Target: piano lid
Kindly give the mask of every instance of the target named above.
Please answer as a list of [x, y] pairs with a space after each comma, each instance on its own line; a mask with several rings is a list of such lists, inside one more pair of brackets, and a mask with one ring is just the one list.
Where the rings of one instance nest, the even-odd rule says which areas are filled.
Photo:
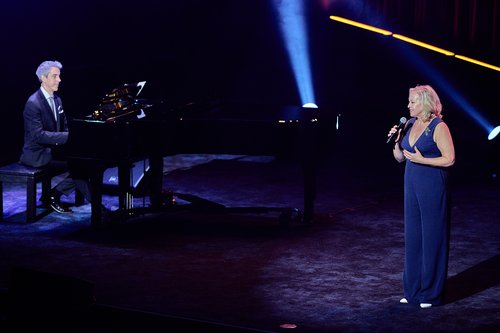
[[143, 109], [147, 108], [153, 105], [137, 98], [147, 81], [141, 81], [141, 82], [130, 84], [124, 84], [112, 90], [110, 93], [106, 94], [97, 108], [90, 117], [92, 120], [97, 121], [113, 122], [117, 119], [128, 116], [135, 115], [138, 117], [144, 116]]

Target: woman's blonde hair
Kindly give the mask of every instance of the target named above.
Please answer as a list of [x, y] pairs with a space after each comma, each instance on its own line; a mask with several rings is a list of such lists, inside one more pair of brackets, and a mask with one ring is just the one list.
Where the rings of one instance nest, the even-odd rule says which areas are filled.
[[424, 116], [427, 120], [431, 118], [434, 114], [435, 117], [442, 118], [442, 114], [441, 113], [442, 109], [442, 105], [440, 101], [439, 97], [435, 91], [431, 86], [427, 85], [418, 85], [415, 87], [409, 89], [410, 94], [414, 94], [418, 96], [423, 108]]

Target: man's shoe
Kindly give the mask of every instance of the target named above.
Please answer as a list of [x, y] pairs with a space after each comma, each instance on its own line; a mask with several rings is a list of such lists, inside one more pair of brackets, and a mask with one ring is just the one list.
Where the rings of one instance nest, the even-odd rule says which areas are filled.
[[66, 207], [59, 202], [55, 197], [51, 197], [50, 200], [50, 207], [55, 211], [59, 213], [72, 213], [72, 211], [70, 208]]

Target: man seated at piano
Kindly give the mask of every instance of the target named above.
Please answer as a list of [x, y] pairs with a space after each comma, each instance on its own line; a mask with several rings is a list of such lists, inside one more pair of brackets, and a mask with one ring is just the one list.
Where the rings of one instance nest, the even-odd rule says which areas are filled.
[[59, 213], [70, 213], [73, 211], [59, 200], [63, 194], [67, 196], [78, 189], [90, 203], [91, 194], [89, 182], [77, 171], [68, 167], [68, 163], [62, 156], [62, 148], [68, 139], [68, 126], [62, 103], [61, 98], [54, 93], [58, 90], [61, 79], [62, 64], [57, 61], [44, 61], [37, 68], [36, 75], [41, 85], [39, 89], [29, 97], [25, 105], [23, 113], [24, 123], [24, 143], [19, 163], [29, 166], [47, 168], [55, 174], [69, 172], [61, 181], [52, 188], [48, 197], [42, 198], [43, 203]]

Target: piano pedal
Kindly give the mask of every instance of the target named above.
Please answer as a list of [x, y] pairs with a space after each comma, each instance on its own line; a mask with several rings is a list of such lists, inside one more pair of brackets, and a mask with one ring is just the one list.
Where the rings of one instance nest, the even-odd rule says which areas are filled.
[[178, 203], [176, 199], [175, 194], [173, 191], [163, 191], [161, 195], [161, 203], [162, 207], [167, 207], [176, 206]]

